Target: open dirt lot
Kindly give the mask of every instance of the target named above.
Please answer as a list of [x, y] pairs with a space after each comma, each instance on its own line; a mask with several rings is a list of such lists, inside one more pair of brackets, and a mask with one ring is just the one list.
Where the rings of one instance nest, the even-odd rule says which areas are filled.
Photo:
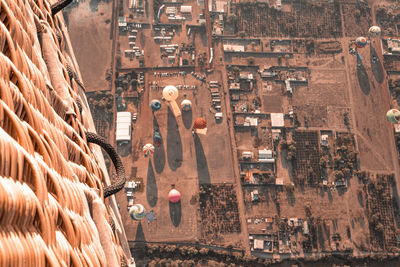
[[[200, 238], [197, 220], [199, 220], [199, 184], [222, 183], [232, 183], [234, 178], [231, 154], [229, 149], [230, 143], [227, 127], [226, 120], [219, 124], [215, 122], [214, 115], [209, 111], [211, 100], [210, 94], [206, 87], [189, 75], [185, 77], [168, 77], [164, 78], [154, 77], [153, 71], [146, 74], [146, 83], [155, 80], [162, 89], [158, 90], [148, 89], [138, 111], [138, 119], [133, 130], [132, 153], [137, 153], [144, 143], [152, 143], [153, 127], [159, 127], [163, 141], [160, 147], [156, 147], [154, 155], [150, 161], [139, 152], [137, 161], [131, 161], [129, 156], [124, 161], [125, 167], [129, 169], [131, 165], [138, 168], [137, 177], [143, 177], [144, 192], [135, 194], [137, 201], [143, 204], [147, 211], [153, 210], [158, 219], [148, 224], [144, 219], [141, 223], [143, 234], [147, 241], [194, 241]], [[177, 101], [178, 106], [183, 99], [183, 94], [193, 102], [193, 112], [183, 113], [181, 117], [175, 118], [167, 103], [163, 101], [163, 107], [153, 116], [148, 103], [153, 99], [161, 99], [163, 86], [168, 84], [179, 85], [197, 85], [199, 90], [180, 90], [180, 96]], [[171, 210], [167, 197], [172, 184], [182, 193], [182, 200], [179, 208], [180, 220], [171, 215]], [[208, 125], [207, 136], [193, 136], [191, 133], [192, 121], [199, 116], [205, 117]], [[126, 228], [128, 240], [135, 240], [138, 224], [129, 219], [126, 210], [121, 209], [122, 217], [127, 223]], [[125, 206], [123, 198], [126, 196], [120, 195], [121, 207]]]
[[109, 85], [106, 79], [106, 71], [111, 68], [111, 55], [112, 41], [110, 38], [111, 23], [106, 23], [107, 20], [111, 20], [112, 6], [112, 2], [98, 4], [98, 11], [91, 11], [89, 1], [85, 2], [80, 2], [78, 7], [74, 7], [68, 17], [68, 27], [71, 40], [75, 55], [79, 65], [85, 87], [88, 91], [97, 90], [104, 90], [109, 89]]

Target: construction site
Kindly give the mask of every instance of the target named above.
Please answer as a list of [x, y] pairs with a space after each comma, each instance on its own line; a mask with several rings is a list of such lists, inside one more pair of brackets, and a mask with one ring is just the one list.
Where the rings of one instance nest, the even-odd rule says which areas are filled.
[[[306, 262], [312, 266], [363, 266], [364, 262], [385, 261], [390, 266], [398, 266], [391, 260], [398, 259], [400, 249], [399, 209], [400, 171], [399, 165], [400, 123], [388, 122], [387, 111], [399, 108], [400, 84], [400, 3], [388, 0], [340, 1], [269, 0], [254, 2], [218, 0], [198, 1], [130, 1], [125, 0], [103, 1], [75, 2], [65, 12], [73, 47], [92, 48], [76, 54], [81, 70], [97, 132], [116, 145], [130, 182], [116, 197], [130, 248], [138, 266], [225, 266], [284, 266]], [[145, 210], [142, 217], [132, 217], [133, 203], [140, 203]], [[378, 35], [371, 34], [374, 25], [381, 29]], [[90, 66], [95, 66], [96, 73], [89, 73]], [[116, 172], [109, 167], [110, 177]], [[91, 23], [80, 23], [82, 18]]]

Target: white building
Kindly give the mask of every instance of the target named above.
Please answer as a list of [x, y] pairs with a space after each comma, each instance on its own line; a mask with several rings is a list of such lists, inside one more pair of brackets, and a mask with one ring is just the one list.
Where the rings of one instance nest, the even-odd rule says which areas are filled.
[[271, 126], [274, 127], [284, 127], [284, 114], [282, 113], [271, 113]]
[[131, 141], [131, 120], [132, 122], [131, 116], [131, 112], [118, 112], [117, 115], [117, 119], [116, 136], [116, 140], [117, 142], [122, 141]]
[[180, 11], [182, 13], [191, 14], [192, 12], [192, 6], [181, 6]]
[[273, 154], [272, 150], [263, 149], [258, 151], [258, 161], [264, 163], [274, 163], [275, 161], [274, 157], [273, 159]]

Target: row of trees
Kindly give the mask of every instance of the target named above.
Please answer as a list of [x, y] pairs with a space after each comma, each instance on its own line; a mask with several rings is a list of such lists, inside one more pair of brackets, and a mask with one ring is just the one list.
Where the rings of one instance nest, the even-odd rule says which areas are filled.
[[210, 249], [205, 247], [187, 246], [182, 246], [158, 244], [148, 244], [145, 248], [145, 256], [150, 259], [149, 266], [197, 266], [198, 263], [206, 264], [205, 266], [255, 266], [255, 267], [268, 265], [275, 262], [275, 260], [269, 259], [258, 259], [257, 257], [244, 255], [244, 251], [232, 251], [232, 246], [229, 246], [225, 249]]

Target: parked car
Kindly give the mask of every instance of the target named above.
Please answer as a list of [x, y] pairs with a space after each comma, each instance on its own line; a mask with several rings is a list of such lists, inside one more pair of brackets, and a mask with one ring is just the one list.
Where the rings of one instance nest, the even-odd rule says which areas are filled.
[[132, 121], [135, 122], [136, 122], [137, 118], [137, 113], [134, 113], [132, 117]]

